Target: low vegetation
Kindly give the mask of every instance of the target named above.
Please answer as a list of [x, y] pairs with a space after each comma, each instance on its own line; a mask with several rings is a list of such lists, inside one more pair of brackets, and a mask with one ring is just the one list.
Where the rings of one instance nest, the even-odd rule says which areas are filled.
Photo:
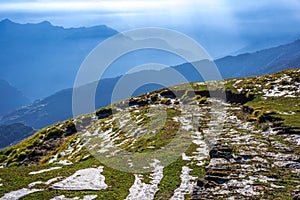
[[[295, 197], [300, 180], [286, 162], [279, 160], [274, 161], [277, 154], [286, 156], [294, 162], [299, 155], [300, 150], [291, 136], [299, 134], [297, 127], [300, 127], [300, 70], [295, 69], [260, 77], [254, 77], [239, 79], [232, 79], [215, 83], [208, 87], [205, 83], [193, 83], [174, 86], [169, 89], [163, 89], [128, 99], [98, 110], [94, 113], [99, 119], [93, 118], [92, 114], [65, 121], [43, 129], [18, 144], [0, 151], [0, 186], [0, 197], [7, 193], [23, 188], [29, 188], [28, 184], [38, 181], [45, 182], [52, 178], [59, 177], [66, 178], [81, 169], [104, 166], [103, 174], [108, 188], [102, 191], [68, 191], [51, 189], [44, 183], [38, 184], [33, 188], [45, 190], [25, 196], [24, 199], [50, 199], [56, 196], [64, 195], [70, 198], [93, 194], [98, 195], [97, 199], [124, 199], [129, 195], [129, 191], [135, 180], [134, 173], [124, 172], [114, 169], [90, 155], [92, 151], [87, 144], [89, 137], [83, 135], [93, 135], [102, 134], [102, 138], [97, 138], [93, 144], [98, 144], [103, 152], [108, 151], [115, 145], [119, 148], [130, 153], [155, 153], [169, 144], [175, 137], [179, 130], [182, 132], [178, 139], [183, 141], [175, 148], [185, 147], [184, 142], [188, 135], [193, 137], [191, 144], [185, 148], [185, 152], [169, 165], [164, 167], [163, 177], [159, 183], [154, 199], [170, 199], [182, 182], [181, 176], [183, 166], [191, 169], [189, 175], [195, 177], [193, 190], [199, 192], [196, 187], [202, 187], [203, 191], [210, 193], [226, 184], [232, 179], [242, 182], [251, 178], [256, 181], [251, 186], [261, 192], [255, 197], [266, 199], [291, 199]], [[212, 114], [217, 111], [211, 108], [211, 94], [226, 94], [228, 106], [224, 124], [214, 121], [223, 113]], [[266, 171], [251, 171], [244, 176], [239, 177], [238, 173], [243, 171], [241, 166], [249, 166]], [[30, 172], [49, 168], [55, 166], [61, 166], [62, 168], [41, 174], [29, 175]], [[221, 199], [236, 195], [237, 198], [246, 197], [241, 194], [234, 194], [230, 192], [213, 196]], [[276, 128], [280, 130], [289, 130], [293, 128], [293, 132], [281, 134], [270, 134], [267, 130]], [[141, 174], [143, 183], [151, 184], [150, 172]], [[194, 193], [184, 194], [186, 199], [192, 198], [197, 199]], [[194, 159], [198, 156], [199, 150], [204, 156], [201, 161]], [[212, 166], [217, 161], [223, 163], [221, 168]], [[210, 153], [200, 150], [205, 143]], [[274, 178], [272, 182], [266, 181], [260, 177]], [[259, 152], [253, 150], [256, 144], [261, 148]], [[68, 166], [58, 164], [68, 160]], [[284, 166], [275, 166], [276, 162], [282, 164]], [[199, 144], [199, 139], [200, 137], [204, 144]], [[218, 125], [222, 126], [221, 130], [217, 129]], [[207, 133], [217, 134], [212, 136]], [[277, 186], [276, 190], [270, 189]]]

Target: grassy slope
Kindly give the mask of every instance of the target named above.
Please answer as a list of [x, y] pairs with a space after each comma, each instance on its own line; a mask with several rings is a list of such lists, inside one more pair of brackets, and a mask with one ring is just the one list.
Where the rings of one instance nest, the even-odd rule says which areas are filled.
[[246, 104], [248, 106], [256, 110], [258, 109], [263, 110], [267, 110], [276, 112], [272, 115], [276, 118], [280, 118], [282, 121], [284, 126], [300, 126], [300, 98], [284, 98], [286, 99], [278, 98], [272, 98], [267, 101], [259, 99], [250, 102]]
[[[2, 179], [2, 183], [4, 183], [4, 187], [0, 187], [0, 196], [3, 196], [5, 193], [23, 188], [28, 188], [28, 184], [37, 181], [42, 181], [44, 182], [52, 178], [61, 176], [63, 177], [67, 177], [71, 175], [78, 170], [91, 167], [95, 167], [101, 165], [99, 161], [93, 158], [88, 159], [88, 160], [64, 167], [60, 169], [48, 172], [42, 174], [32, 175], [28, 175], [29, 172], [34, 171], [38, 171], [42, 169], [46, 169], [51, 166], [44, 165], [25, 167], [13, 167], [2, 169], [0, 171], [0, 176]], [[84, 192], [80, 191], [73, 191], [47, 190], [48, 186], [43, 184], [38, 187], [40, 189], [44, 189], [47, 191], [44, 191], [28, 195], [23, 199], [50, 199], [56, 196], [63, 195], [67, 197], [73, 197], [77, 196], [82, 197], [89, 194], [97, 194], [100, 199], [124, 199], [129, 193], [128, 188], [133, 184], [134, 180], [134, 176], [130, 174], [109, 168], [104, 166], [104, 170], [102, 174], [106, 177], [105, 181], [110, 187], [101, 193], [93, 191], [88, 191]]]
[[[27, 188], [29, 183], [36, 181], [46, 181], [52, 178], [60, 176], [66, 177], [72, 174], [76, 171], [80, 169], [101, 165], [104, 165], [94, 158], [90, 158], [84, 161], [77, 162], [73, 165], [39, 175], [28, 175], [29, 172], [50, 167], [46, 164], [42, 164], [26, 167], [13, 167], [18, 162], [18, 158], [23, 154], [29, 153], [33, 146], [38, 144], [40, 140], [53, 133], [60, 124], [70, 123], [67, 121], [41, 131], [17, 145], [0, 151], [0, 163], [9, 162], [12, 167], [5, 168], [0, 170], [0, 177], [4, 186], [0, 187], [0, 197], [8, 192], [22, 188]], [[299, 81], [299, 72], [295, 74], [293, 70], [283, 72], [262, 77], [255, 77], [244, 79], [233, 79], [226, 81], [225, 85], [226, 89], [233, 91], [235, 93], [239, 93], [237, 89], [243, 86], [244, 90], [240, 92], [246, 95], [252, 94], [257, 95], [255, 99], [245, 104], [255, 110], [276, 111], [272, 116], [282, 119], [284, 126], [300, 126], [300, 98], [271, 98], [265, 99], [261, 97], [260, 91], [265, 88], [271, 88], [265, 83], [272, 82], [278, 77], [284, 74], [288, 74], [295, 80]], [[128, 194], [128, 190], [133, 183], [134, 179], [133, 175], [105, 167], [103, 174], [106, 178], [106, 183], [110, 186], [107, 190], [99, 192], [93, 192], [89, 191], [85, 192], [60, 191], [56, 190], [47, 190], [26, 196], [24, 199], [49, 199], [55, 196], [64, 195], [68, 197], [81, 196], [88, 194], [97, 194], [99, 199], [124, 199]], [[159, 186], [160, 191], [156, 194], [156, 199], [166, 199], [172, 196], [172, 191], [178, 187], [180, 183], [180, 176], [181, 168], [187, 164], [187, 162], [179, 159], [164, 169], [164, 177]], [[146, 140], [143, 137], [135, 151], [141, 151], [145, 150], [147, 146], [153, 145], [156, 140], [158, 146], [163, 146], [167, 142], [160, 139], [165, 138], [170, 139], [170, 132], [166, 131], [151, 137]], [[72, 141], [76, 140], [76, 136], [69, 136], [58, 148], [50, 152], [46, 161], [53, 153], [62, 152]], [[204, 168], [191, 165], [189, 167], [193, 169], [190, 175], [196, 175], [200, 177], [204, 175]], [[192, 83], [193, 88], [197, 90], [205, 90], [208, 88], [201, 83]], [[186, 155], [195, 150], [196, 146], [192, 146], [187, 150]], [[183, 90], [187, 87], [183, 85], [173, 87], [179, 90]], [[49, 187], [42, 184], [40, 187], [46, 189]], [[174, 111], [170, 110], [169, 114], [174, 116]], [[283, 114], [291, 112], [296, 114], [290, 115]], [[175, 124], [170, 121], [170, 126]]]

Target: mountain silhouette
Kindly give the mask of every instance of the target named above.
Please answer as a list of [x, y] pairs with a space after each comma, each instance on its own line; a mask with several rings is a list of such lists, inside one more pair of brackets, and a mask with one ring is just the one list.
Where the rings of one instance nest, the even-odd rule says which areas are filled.
[[0, 79], [0, 92], [1, 96], [0, 101], [0, 116], [1, 116], [8, 113], [10, 111], [12, 111], [22, 106], [28, 105], [30, 102], [28, 98], [24, 96], [22, 92], [10, 85], [7, 81], [3, 80]]
[[102, 41], [113, 35], [117, 34], [118, 32], [104, 25], [91, 27], [69, 28], [65, 28], [53, 25], [47, 21], [35, 24], [21, 24], [15, 23], [7, 19], [0, 22], [0, 44], [2, 51], [0, 55], [0, 78], [5, 79], [24, 92], [24, 94], [33, 100], [49, 96], [59, 90], [73, 86], [74, 77], [81, 63], [91, 50]]

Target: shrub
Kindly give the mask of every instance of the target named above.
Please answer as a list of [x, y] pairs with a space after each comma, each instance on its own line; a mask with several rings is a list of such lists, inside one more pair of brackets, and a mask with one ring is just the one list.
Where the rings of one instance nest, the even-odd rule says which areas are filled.
[[199, 95], [197, 95], [193, 98], [196, 100], [197, 100], [201, 99], [201, 96]]
[[271, 116], [277, 113], [274, 111], [268, 111], [262, 110], [262, 112], [258, 115], [257, 120], [262, 123], [263, 122], [271, 121], [270, 122], [277, 120], [273, 117]]
[[19, 163], [17, 162], [10, 162], [12, 163], [8, 164], [8, 167], [14, 167], [19, 165]]
[[116, 111], [115, 108], [111, 107], [113, 106], [107, 106], [109, 107], [105, 107], [100, 109], [96, 111], [96, 116], [100, 119], [106, 118], [112, 115], [114, 111], [115, 112]]
[[203, 97], [197, 100], [197, 101], [199, 105], [203, 104], [207, 104], [208, 102], [206, 97]]
[[174, 103], [175, 105], [179, 105], [180, 103], [181, 102], [177, 99], [175, 99]]
[[151, 103], [157, 103], [157, 102], [159, 99], [158, 94], [152, 94], [150, 97]]
[[170, 98], [166, 98], [161, 100], [161, 104], [170, 105], [171, 103], [171, 99]]
[[263, 109], [264, 110], [259, 109], [255, 109], [252, 113], [247, 119], [247, 121], [252, 122], [257, 121], [261, 123], [266, 122], [268, 121], [273, 122], [277, 120], [277, 118], [272, 116], [273, 115], [277, 113], [274, 111], [267, 111]]
[[97, 110], [96, 113], [97, 116], [103, 114], [109, 113], [112, 112], [112, 108], [110, 105], [109, 107], [105, 107]]
[[6, 156], [8, 156], [12, 153], [13, 149], [14, 148], [7, 148], [5, 149], [0, 153]]
[[61, 137], [61, 136], [63, 133], [63, 131], [59, 129], [55, 128], [53, 128], [49, 130], [46, 137], [45, 136], [45, 140], [47, 140], [55, 138]]
[[7, 158], [8, 157], [4, 155], [0, 155], [0, 163], [4, 162]]
[[137, 101], [138, 106], [139, 105], [140, 106], [144, 106], [149, 104], [148, 100], [146, 99], [142, 99], [144, 98], [140, 99]]
[[24, 160], [27, 156], [26, 152], [21, 152], [18, 156], [18, 160], [20, 161]]
[[255, 109], [252, 114], [254, 117], [258, 117], [258, 116], [261, 112], [261, 110], [259, 109]]

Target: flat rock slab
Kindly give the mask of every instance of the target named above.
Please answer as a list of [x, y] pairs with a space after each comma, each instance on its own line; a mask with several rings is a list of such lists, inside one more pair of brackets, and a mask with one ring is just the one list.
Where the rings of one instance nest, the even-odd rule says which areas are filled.
[[47, 172], [59, 169], [61, 169], [61, 167], [53, 167], [51, 168], [38, 171], [30, 172], [29, 175], [41, 174]]
[[102, 190], [106, 189], [108, 187], [106, 183], [105, 182], [105, 177], [100, 173], [103, 172], [103, 167], [101, 166], [97, 168], [89, 168], [80, 170], [76, 172], [71, 176], [51, 186], [51, 188], [61, 190], [75, 190], [79, 191], [86, 190], [96, 190], [94, 191]]
[[84, 199], [80, 199], [80, 197], [68, 198], [67, 198], [63, 195], [59, 196], [58, 196], [51, 199], [52, 200], [93, 200], [97, 198], [99, 196], [95, 195], [87, 195], [82, 198]]
[[30, 189], [24, 188], [19, 190], [13, 191], [12, 192], [5, 194], [2, 198], [1, 196], [0, 200], [11, 200], [22, 199], [20, 198], [24, 197], [29, 194], [37, 192], [42, 191], [42, 189]]

